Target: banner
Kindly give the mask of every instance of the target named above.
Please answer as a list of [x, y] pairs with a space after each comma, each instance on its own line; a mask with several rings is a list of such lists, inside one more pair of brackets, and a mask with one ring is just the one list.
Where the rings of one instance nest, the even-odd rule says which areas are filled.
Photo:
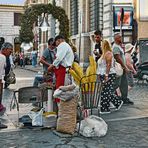
[[125, 9], [124, 10], [124, 15], [122, 27], [122, 30], [132, 30], [133, 20], [133, 7], [131, 6], [113, 6], [113, 21], [114, 31], [119, 30], [120, 30], [120, 26], [121, 20], [120, 22], [121, 14], [121, 8]]

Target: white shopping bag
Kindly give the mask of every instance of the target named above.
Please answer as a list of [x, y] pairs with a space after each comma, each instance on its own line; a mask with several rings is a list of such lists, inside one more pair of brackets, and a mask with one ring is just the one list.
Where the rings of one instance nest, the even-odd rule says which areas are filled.
[[32, 126], [43, 126], [43, 108], [38, 112], [32, 112], [34, 111], [29, 112], [28, 116], [29, 114], [29, 116], [32, 120]]

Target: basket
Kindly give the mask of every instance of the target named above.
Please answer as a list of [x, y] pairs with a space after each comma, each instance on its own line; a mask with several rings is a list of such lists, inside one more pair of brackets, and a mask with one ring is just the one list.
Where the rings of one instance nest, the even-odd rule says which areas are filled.
[[73, 134], [75, 130], [76, 125], [77, 109], [77, 98], [78, 98], [76, 95], [75, 97], [68, 101], [63, 101], [61, 100], [59, 108], [58, 118], [59, 117], [57, 121], [57, 126], [56, 130], [63, 133], [69, 134]]

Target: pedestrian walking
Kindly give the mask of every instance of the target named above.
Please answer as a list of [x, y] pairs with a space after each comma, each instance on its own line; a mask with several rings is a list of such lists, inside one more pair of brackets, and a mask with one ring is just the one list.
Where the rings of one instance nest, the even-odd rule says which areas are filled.
[[120, 77], [116, 79], [116, 83], [115, 87], [116, 89], [119, 88], [121, 93], [121, 99], [122, 99], [124, 104], [132, 104], [130, 105], [134, 104], [128, 97], [128, 87], [127, 74], [129, 71], [126, 65], [125, 57], [123, 48], [121, 47], [122, 45], [122, 38], [120, 34], [121, 33], [116, 33], [114, 36], [113, 52], [115, 60], [120, 64], [121, 64], [121, 65], [123, 69], [123, 75]]
[[[0, 115], [4, 114], [4, 113], [6, 109], [2, 104], [2, 99], [3, 85], [3, 78], [5, 74], [6, 61], [6, 57], [9, 57], [11, 54], [13, 50], [13, 47], [11, 43], [7, 42], [6, 42], [2, 45], [0, 55]], [[7, 128], [7, 126], [2, 124], [0, 120], [0, 128]]]
[[20, 52], [19, 56], [20, 62], [20, 66], [23, 67], [24, 63], [24, 56], [23, 52]]
[[110, 113], [110, 102], [115, 106], [116, 110], [119, 110], [121, 107], [123, 103], [123, 101], [119, 99], [117, 95], [115, 93], [114, 84], [116, 79], [115, 62], [113, 55], [112, 50], [110, 46], [108, 41], [106, 40], [103, 41], [102, 50], [102, 55], [98, 61], [97, 74], [101, 75], [100, 76], [101, 81], [103, 81], [105, 82], [102, 89], [101, 96], [101, 104], [100, 102], [101, 108], [101, 112], [102, 114], [106, 113]]
[[125, 53], [126, 65], [129, 70], [128, 74], [127, 72], [128, 86], [128, 90], [130, 90], [134, 85], [133, 73], [134, 74], [136, 74], [137, 73], [133, 65], [134, 65], [133, 62], [134, 64], [132, 57], [131, 58], [131, 53], [134, 47], [131, 43], [129, 43], [125, 45]]
[[36, 67], [37, 63], [37, 52], [34, 47], [33, 50], [31, 53], [32, 65], [34, 67]]

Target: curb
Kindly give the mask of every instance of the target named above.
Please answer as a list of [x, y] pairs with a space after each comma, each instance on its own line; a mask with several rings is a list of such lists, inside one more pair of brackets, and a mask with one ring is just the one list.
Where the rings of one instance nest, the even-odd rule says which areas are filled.
[[40, 69], [36, 70], [32, 69], [24, 67], [25, 68], [20, 67], [20, 69], [28, 70], [29, 71], [37, 73], [40, 71], [41, 71], [43, 70], [38, 70]]

